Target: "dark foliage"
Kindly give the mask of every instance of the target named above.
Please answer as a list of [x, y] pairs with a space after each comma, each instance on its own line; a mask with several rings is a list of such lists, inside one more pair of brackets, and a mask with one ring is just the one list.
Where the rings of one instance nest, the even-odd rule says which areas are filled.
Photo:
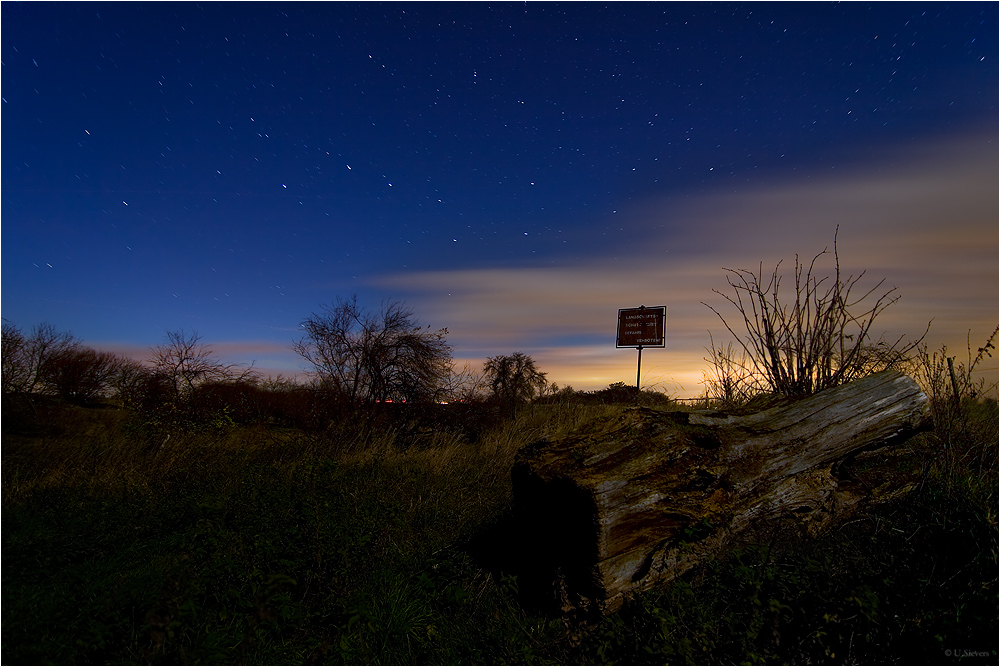
[[995, 664], [997, 652], [996, 400], [983, 400], [984, 384], [970, 382], [971, 372], [993, 346], [994, 337], [967, 364], [953, 364], [957, 380], [952, 385], [945, 356], [924, 355], [937, 428], [906, 443], [905, 454], [924, 467], [919, 487], [905, 497], [850, 519], [815, 541], [764, 529], [723, 558], [707, 561], [680, 581], [631, 599], [619, 612], [585, 625], [534, 605], [540, 586], [518, 575], [517, 559], [531, 553], [522, 530], [510, 523], [510, 472], [517, 449], [614, 405], [648, 404], [672, 407], [667, 396], [618, 383], [596, 392], [554, 391], [523, 405], [515, 417], [498, 400], [373, 402], [362, 409], [345, 405], [336, 384], [261, 381], [243, 374], [178, 376], [126, 363], [111, 384], [118, 400], [74, 405], [64, 397], [19, 391], [3, 395], [2, 661], [6, 664], [237, 664], [547, 664], [776, 663]]
[[492, 398], [504, 405], [511, 406], [529, 402], [543, 391], [547, 383], [546, 374], [539, 371], [531, 357], [519, 351], [509, 355], [504, 355], [488, 358], [484, 365], [484, 373], [490, 388]]
[[78, 404], [85, 404], [104, 396], [112, 386], [121, 369], [121, 359], [112, 353], [97, 351], [83, 346], [75, 346], [59, 352], [48, 357], [41, 371], [44, 384], [49, 387], [58, 395], [68, 401]]
[[564, 388], [553, 393], [547, 394], [536, 399], [537, 404], [614, 405], [638, 405], [668, 407], [676, 405], [668, 395], [656, 391], [644, 390], [638, 391], [634, 385], [628, 385], [623, 382], [616, 382], [603, 389], [588, 392], [582, 391], [575, 391], [571, 388]]
[[451, 350], [446, 341], [447, 329], [434, 331], [420, 327], [413, 318], [413, 312], [400, 303], [385, 303], [379, 313], [371, 313], [360, 306], [355, 295], [349, 300], [339, 300], [301, 322], [306, 334], [292, 346], [314, 369], [317, 378], [327, 391], [337, 396], [351, 408], [387, 401], [421, 402], [437, 400], [451, 370]]

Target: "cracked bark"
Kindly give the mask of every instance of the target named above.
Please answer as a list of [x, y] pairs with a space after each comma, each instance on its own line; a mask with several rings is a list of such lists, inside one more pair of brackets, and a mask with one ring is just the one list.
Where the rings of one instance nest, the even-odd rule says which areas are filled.
[[[595, 420], [559, 440], [535, 442], [520, 452], [513, 470], [515, 520], [532, 562], [531, 580], [550, 586], [565, 611], [605, 613], [616, 609], [626, 597], [677, 577], [709, 555], [717, 555], [756, 528], [776, 522], [789, 522], [802, 532], [813, 536], [867, 503], [886, 499], [907, 491], [906, 475], [887, 476], [887, 453], [862, 454], [900, 442], [929, 426], [926, 397], [911, 378], [890, 370], [784, 405], [750, 415], [670, 412], [648, 408], [626, 408], [617, 416]], [[864, 476], [854, 472], [858, 458], [868, 457]]]

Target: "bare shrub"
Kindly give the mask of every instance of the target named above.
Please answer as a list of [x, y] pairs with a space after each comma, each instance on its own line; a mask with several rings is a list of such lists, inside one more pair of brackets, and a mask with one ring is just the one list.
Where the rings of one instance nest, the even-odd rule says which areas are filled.
[[261, 422], [264, 418], [266, 405], [266, 395], [256, 382], [249, 380], [205, 383], [196, 388], [191, 401], [192, 405], [197, 412], [196, 417], [204, 421], [223, 417], [235, 423], [247, 425]]
[[746, 354], [736, 358], [724, 350], [716, 355], [730, 368], [721, 371], [725, 377], [738, 370], [737, 379], [752, 387], [756, 382], [783, 396], [798, 398], [884, 370], [904, 365], [924, 337], [906, 344], [904, 335], [892, 342], [883, 339], [871, 340], [871, 328], [876, 318], [898, 299], [894, 288], [880, 293], [884, 279], [865, 291], [858, 286], [865, 273], [843, 277], [834, 236], [834, 276], [819, 277], [816, 272], [816, 261], [829, 252], [825, 249], [806, 266], [796, 255], [794, 274], [794, 299], [784, 303], [779, 293], [781, 277], [779, 263], [766, 279], [761, 264], [757, 271], [726, 269], [732, 295], [713, 289], [738, 310], [745, 333], [740, 334], [717, 309], [707, 303]]
[[710, 332], [710, 347], [706, 349], [710, 355], [706, 360], [710, 363], [709, 370], [703, 372], [703, 383], [706, 389], [706, 400], [725, 410], [737, 408], [745, 405], [755, 397], [768, 391], [769, 387], [762, 381], [762, 377], [757, 373], [752, 361], [744, 348], [735, 346], [730, 341], [724, 346], [716, 345]]
[[79, 404], [84, 404], [104, 395], [111, 387], [121, 368], [122, 360], [114, 353], [98, 351], [88, 347], [74, 346], [56, 353], [47, 359], [42, 369], [43, 383], [65, 400]]
[[116, 374], [111, 381], [111, 388], [113, 397], [117, 398], [123, 407], [131, 407], [137, 404], [141, 399], [142, 388], [148, 375], [153, 371], [139, 361], [126, 358], [120, 358]]
[[445, 384], [443, 395], [450, 401], [473, 402], [485, 400], [489, 390], [489, 383], [484, 373], [467, 363], [460, 368], [452, 365]]
[[301, 325], [306, 334], [292, 346], [294, 350], [312, 365], [317, 376], [325, 388], [335, 393], [351, 407], [388, 401], [430, 401], [439, 397], [451, 369], [451, 349], [446, 342], [447, 328], [435, 331], [420, 326], [413, 318], [413, 312], [400, 303], [387, 303], [375, 314], [359, 306], [356, 295], [349, 300], [338, 299], [335, 304], [323, 307], [323, 312], [306, 318]]
[[246, 381], [256, 377], [256, 373], [253, 369], [234, 364], [226, 364], [214, 355], [213, 350], [201, 342], [201, 337], [196, 332], [186, 333], [183, 329], [166, 333], [166, 342], [153, 348], [151, 356], [148, 361], [155, 373], [160, 375], [168, 380], [175, 400], [190, 396], [198, 385], [215, 382]]
[[290, 379], [279, 376], [275, 378], [269, 378], [260, 384], [263, 418], [268, 423], [281, 427], [294, 427], [309, 431], [324, 429], [336, 414], [337, 407], [336, 398], [324, 390], [321, 383], [317, 381], [307, 384], [302, 384]]
[[[158, 437], [165, 431], [206, 427], [226, 427], [234, 425], [229, 405], [221, 402], [210, 392], [199, 394], [199, 388], [215, 385], [256, 385], [260, 377], [252, 367], [225, 363], [215, 355], [211, 348], [202, 343], [200, 335], [179, 330], [166, 333], [166, 342], [153, 348], [148, 360], [149, 370], [132, 375], [135, 407], [139, 425], [152, 437]], [[202, 398], [211, 404], [201, 405]]]
[[45, 369], [51, 360], [76, 347], [77, 341], [71, 333], [58, 331], [53, 325], [46, 323], [36, 325], [28, 336], [24, 336], [18, 328], [6, 321], [3, 325], [3, 343], [2, 384], [4, 393], [31, 393], [45, 388], [44, 377]]
[[0, 364], [2, 364], [2, 390], [4, 394], [12, 393], [19, 387], [26, 385], [27, 369], [23, 362], [26, 339], [20, 329], [5, 319], [2, 325], [2, 347], [0, 347]]

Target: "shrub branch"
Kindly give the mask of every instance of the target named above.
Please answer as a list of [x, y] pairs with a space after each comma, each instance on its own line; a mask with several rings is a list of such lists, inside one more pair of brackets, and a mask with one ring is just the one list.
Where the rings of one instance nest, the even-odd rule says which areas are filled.
[[899, 299], [895, 288], [882, 291], [884, 279], [862, 293], [859, 284], [865, 274], [843, 276], [834, 235], [834, 276], [818, 276], [817, 261], [831, 252], [826, 248], [805, 265], [796, 254], [794, 274], [794, 301], [784, 303], [780, 294], [780, 261], [766, 278], [761, 263], [756, 271], [725, 268], [731, 293], [713, 290], [737, 309], [744, 333], [737, 333], [740, 324], [733, 325], [712, 305], [703, 303], [714, 312], [742, 349], [745, 356], [734, 360], [732, 349], [710, 349], [713, 365], [739, 369], [742, 382], [750, 382], [751, 374], [776, 393], [791, 397], [802, 397], [888, 368], [897, 368], [905, 362], [923, 338], [906, 344], [904, 335], [891, 343], [881, 338], [872, 342], [871, 329], [876, 318]]

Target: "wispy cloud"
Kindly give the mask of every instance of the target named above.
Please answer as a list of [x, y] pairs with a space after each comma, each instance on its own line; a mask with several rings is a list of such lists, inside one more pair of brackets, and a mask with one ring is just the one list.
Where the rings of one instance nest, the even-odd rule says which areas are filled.
[[[622, 234], [631, 240], [573, 265], [418, 272], [380, 276], [374, 283], [409, 301], [422, 321], [448, 327], [457, 356], [476, 360], [517, 350], [531, 354], [553, 381], [591, 390], [618, 381], [633, 382], [636, 374], [635, 352], [614, 348], [617, 309], [642, 304], [668, 306], [668, 348], [643, 354], [643, 373], [667, 385], [669, 391], [685, 395], [698, 394], [709, 330], [721, 332], [721, 323], [702, 302], [726, 305], [712, 290], [727, 288], [723, 267], [757, 269], [761, 262], [766, 276], [779, 260], [790, 271], [797, 252], [803, 262], [832, 245], [838, 224], [841, 268], [848, 275], [868, 271], [859, 286], [872, 286], [885, 277], [884, 291], [896, 286], [901, 301], [886, 311], [875, 329], [917, 336], [934, 317], [929, 342], [964, 350], [967, 330], [984, 337], [998, 324], [998, 168], [995, 130], [881, 150], [855, 169], [810, 175], [762, 186], [708, 194], [683, 200], [651, 199], [622, 214]], [[833, 268], [832, 256], [820, 260], [825, 271]]]
[[[713, 289], [727, 289], [724, 267], [770, 271], [782, 260], [787, 290], [796, 252], [804, 262], [825, 248], [832, 250], [835, 230], [840, 227], [838, 248], [844, 274], [867, 272], [859, 286], [871, 287], [885, 277], [884, 292], [895, 286], [900, 301], [886, 311], [876, 325], [877, 333], [919, 335], [933, 317], [928, 343], [933, 347], [945, 343], [953, 353], [964, 354], [967, 332], [973, 331], [973, 345], [981, 345], [998, 321], [998, 177], [996, 132], [990, 131], [882, 150], [855, 168], [685, 198], [651, 198], [617, 214], [619, 233], [604, 249], [573, 264], [398, 273], [374, 278], [371, 283], [412, 306], [420, 322], [447, 329], [458, 363], [479, 367], [486, 357], [520, 350], [532, 355], [553, 382], [593, 390], [618, 381], [635, 382], [636, 350], [614, 348], [617, 309], [641, 305], [667, 305], [667, 347], [642, 353], [643, 385], [655, 384], [679, 397], [699, 394], [710, 329], [718, 343], [727, 338], [719, 320], [702, 302], [711, 303], [727, 315], [737, 315]], [[301, 375], [302, 362], [284, 341], [207, 341], [217, 355], [231, 362], [254, 363], [266, 375]], [[144, 360], [150, 349], [111, 343], [93, 345]], [[832, 255], [819, 261], [824, 273], [833, 267]]]

